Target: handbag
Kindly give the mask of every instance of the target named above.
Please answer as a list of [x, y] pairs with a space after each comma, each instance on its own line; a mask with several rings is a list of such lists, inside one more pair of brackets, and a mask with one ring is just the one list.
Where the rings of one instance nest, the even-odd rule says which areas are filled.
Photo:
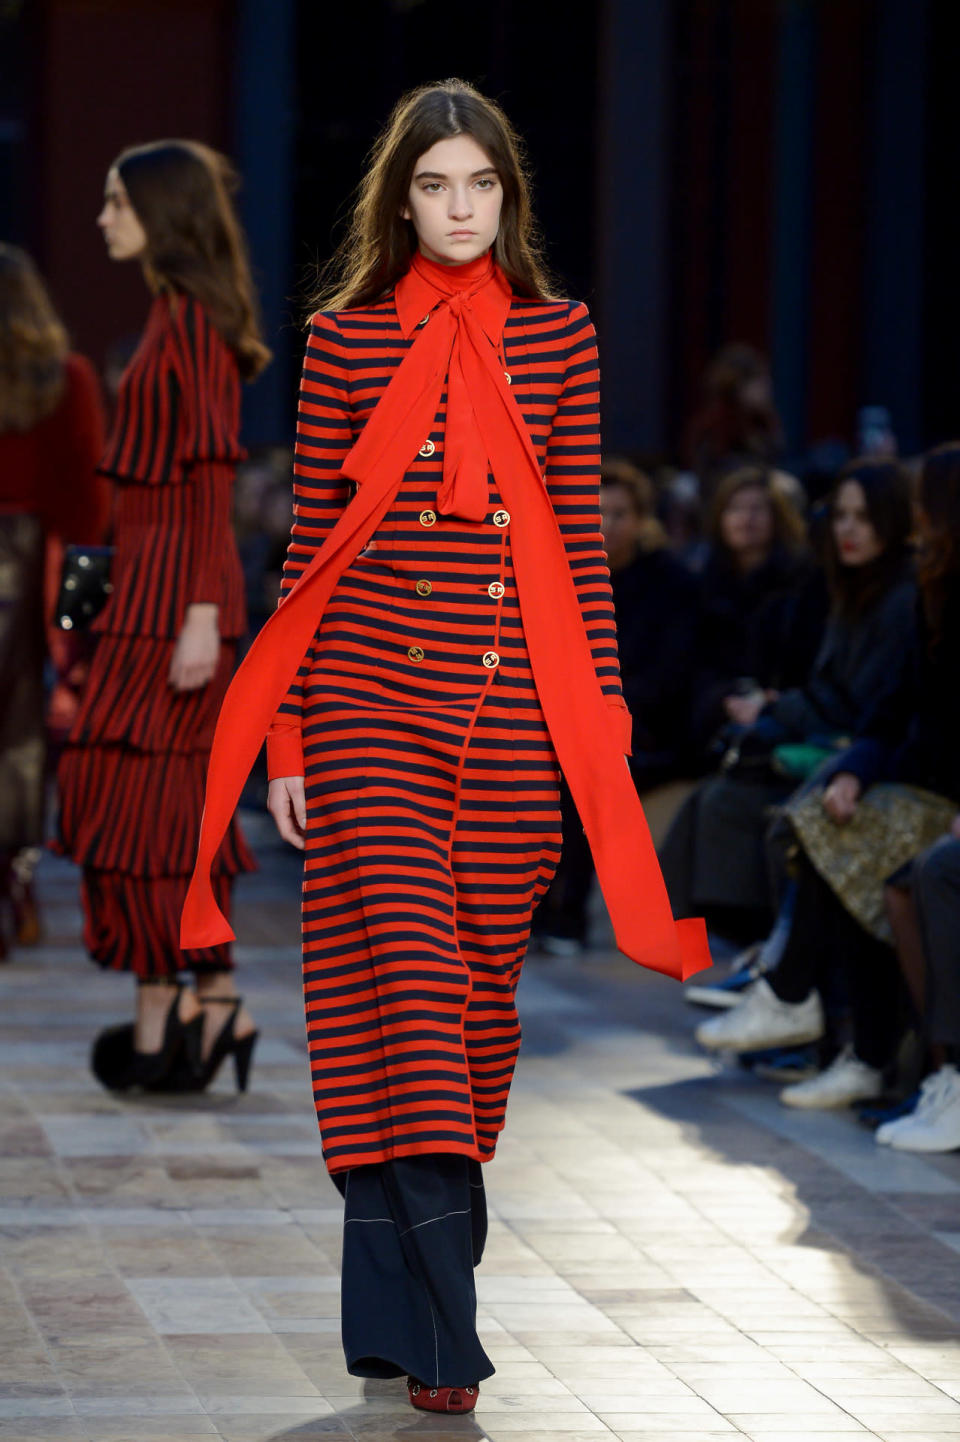
[[68, 545], [65, 551], [55, 615], [56, 624], [65, 631], [86, 630], [105, 606], [113, 590], [110, 577], [114, 548], [110, 546]]

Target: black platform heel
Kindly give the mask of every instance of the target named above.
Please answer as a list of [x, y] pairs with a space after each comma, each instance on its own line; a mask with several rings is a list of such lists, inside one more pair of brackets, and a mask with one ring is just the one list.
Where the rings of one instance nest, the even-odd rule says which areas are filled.
[[130, 1023], [106, 1029], [94, 1041], [91, 1057], [91, 1069], [99, 1082], [109, 1090], [124, 1091], [137, 1087], [150, 1090], [189, 1090], [183, 1081], [196, 1074], [200, 1067], [202, 1036], [202, 1013], [185, 1023], [179, 1015], [181, 993], [187, 988], [178, 983], [166, 1020], [161, 1050], [154, 1053], [138, 1052], [134, 1046], [134, 1025]]
[[241, 1093], [246, 1092], [252, 1064], [253, 1053], [260, 1033], [257, 1029], [239, 1038], [235, 1035], [236, 1018], [244, 999], [240, 997], [198, 997], [203, 1005], [218, 1005], [230, 1007], [229, 1015], [215, 1039], [208, 1057], [198, 1065], [194, 1090], [204, 1090], [212, 1083], [227, 1056], [233, 1056], [237, 1089]]

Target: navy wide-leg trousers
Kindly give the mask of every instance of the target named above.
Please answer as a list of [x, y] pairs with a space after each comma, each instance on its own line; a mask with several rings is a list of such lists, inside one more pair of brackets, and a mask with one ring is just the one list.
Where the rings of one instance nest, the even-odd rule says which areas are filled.
[[382, 1378], [409, 1375], [429, 1386], [469, 1386], [490, 1376], [495, 1371], [477, 1336], [474, 1268], [479, 1262], [486, 1238], [487, 1216], [481, 1165], [459, 1155], [423, 1155], [355, 1168], [333, 1177], [345, 1199], [342, 1275], [342, 1335], [348, 1370], [354, 1376]]

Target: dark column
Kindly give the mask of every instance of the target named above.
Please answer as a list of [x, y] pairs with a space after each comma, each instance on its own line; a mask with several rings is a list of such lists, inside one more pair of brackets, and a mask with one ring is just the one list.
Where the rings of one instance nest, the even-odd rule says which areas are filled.
[[602, 347], [604, 444], [607, 451], [657, 448], [664, 441], [665, 377], [669, 290], [667, 257], [669, 132], [672, 21], [670, 0], [606, 0], [602, 20], [598, 90], [600, 107], [596, 253], [597, 259], [597, 319]]
[[861, 380], [865, 251], [868, 229], [867, 196], [870, 138], [869, 74], [876, 10], [875, 0], [844, 0], [843, 4], [818, 6], [810, 245], [810, 294], [805, 432], [808, 442], [830, 437], [853, 438]]
[[807, 0], [784, 0], [779, 43], [777, 106], [775, 126], [775, 162], [772, 360], [776, 395], [784, 424], [790, 454], [800, 452], [805, 441], [811, 209], [811, 148], [814, 83], [814, 6]]
[[925, 131], [928, 6], [915, 0], [884, 0], [877, 6], [872, 121], [873, 137], [868, 196], [867, 257], [864, 281], [864, 317], [861, 402], [887, 405], [903, 451], [912, 453], [924, 445], [922, 391], [923, 374]]
[[291, 360], [299, 320], [292, 252], [294, 106], [296, 102], [295, 29], [295, 0], [240, 0], [237, 11], [235, 112], [236, 116], [236, 159], [243, 178], [240, 209], [250, 245], [255, 284], [260, 298], [266, 339], [276, 355], [272, 364], [245, 396], [243, 430], [247, 444], [277, 444], [291, 438], [296, 420]]

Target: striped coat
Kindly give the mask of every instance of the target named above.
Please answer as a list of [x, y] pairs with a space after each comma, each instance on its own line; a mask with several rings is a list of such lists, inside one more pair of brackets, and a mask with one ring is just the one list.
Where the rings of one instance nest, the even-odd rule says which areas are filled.
[[[206, 764], [219, 707], [234, 669], [236, 642], [246, 628], [242, 575], [231, 523], [232, 487], [237, 461], [245, 455], [239, 444], [240, 380], [234, 356], [198, 300], [164, 294], [153, 302], [143, 338], [121, 381], [117, 411], [100, 469], [114, 481], [112, 596], [93, 627], [100, 633], [83, 699], [60, 764], [60, 848], [82, 865], [86, 947], [99, 964], [148, 978], [171, 975], [185, 965], [230, 965], [226, 946], [182, 956], [179, 946], [179, 915], [197, 847]], [[222, 644], [218, 669], [207, 687], [176, 693], [167, 680], [172, 653], [188, 604], [216, 603]], [[228, 905], [232, 875], [253, 867], [252, 859], [235, 824], [217, 858], [215, 885]]]
[[[269, 743], [271, 776], [306, 774], [308, 821], [303, 909], [304, 979], [312, 1076], [325, 1156], [332, 1171], [417, 1153], [454, 1152], [486, 1161], [494, 1152], [520, 1042], [515, 996], [533, 908], [554, 873], [560, 848], [557, 764], [536, 691], [520, 616], [511, 552], [510, 520], [491, 476], [488, 515], [478, 524], [436, 513], [444, 440], [445, 399], [374, 538], [343, 573], [273, 728]], [[611, 591], [598, 514], [598, 372], [593, 328], [583, 305], [512, 299], [501, 356], [545, 474], [579, 596], [597, 672], [613, 707], [621, 704]], [[288, 591], [321, 546], [350, 497], [339, 469], [408, 347], [390, 299], [366, 308], [315, 317], [304, 366], [295, 470], [295, 516], [284, 579]]]

